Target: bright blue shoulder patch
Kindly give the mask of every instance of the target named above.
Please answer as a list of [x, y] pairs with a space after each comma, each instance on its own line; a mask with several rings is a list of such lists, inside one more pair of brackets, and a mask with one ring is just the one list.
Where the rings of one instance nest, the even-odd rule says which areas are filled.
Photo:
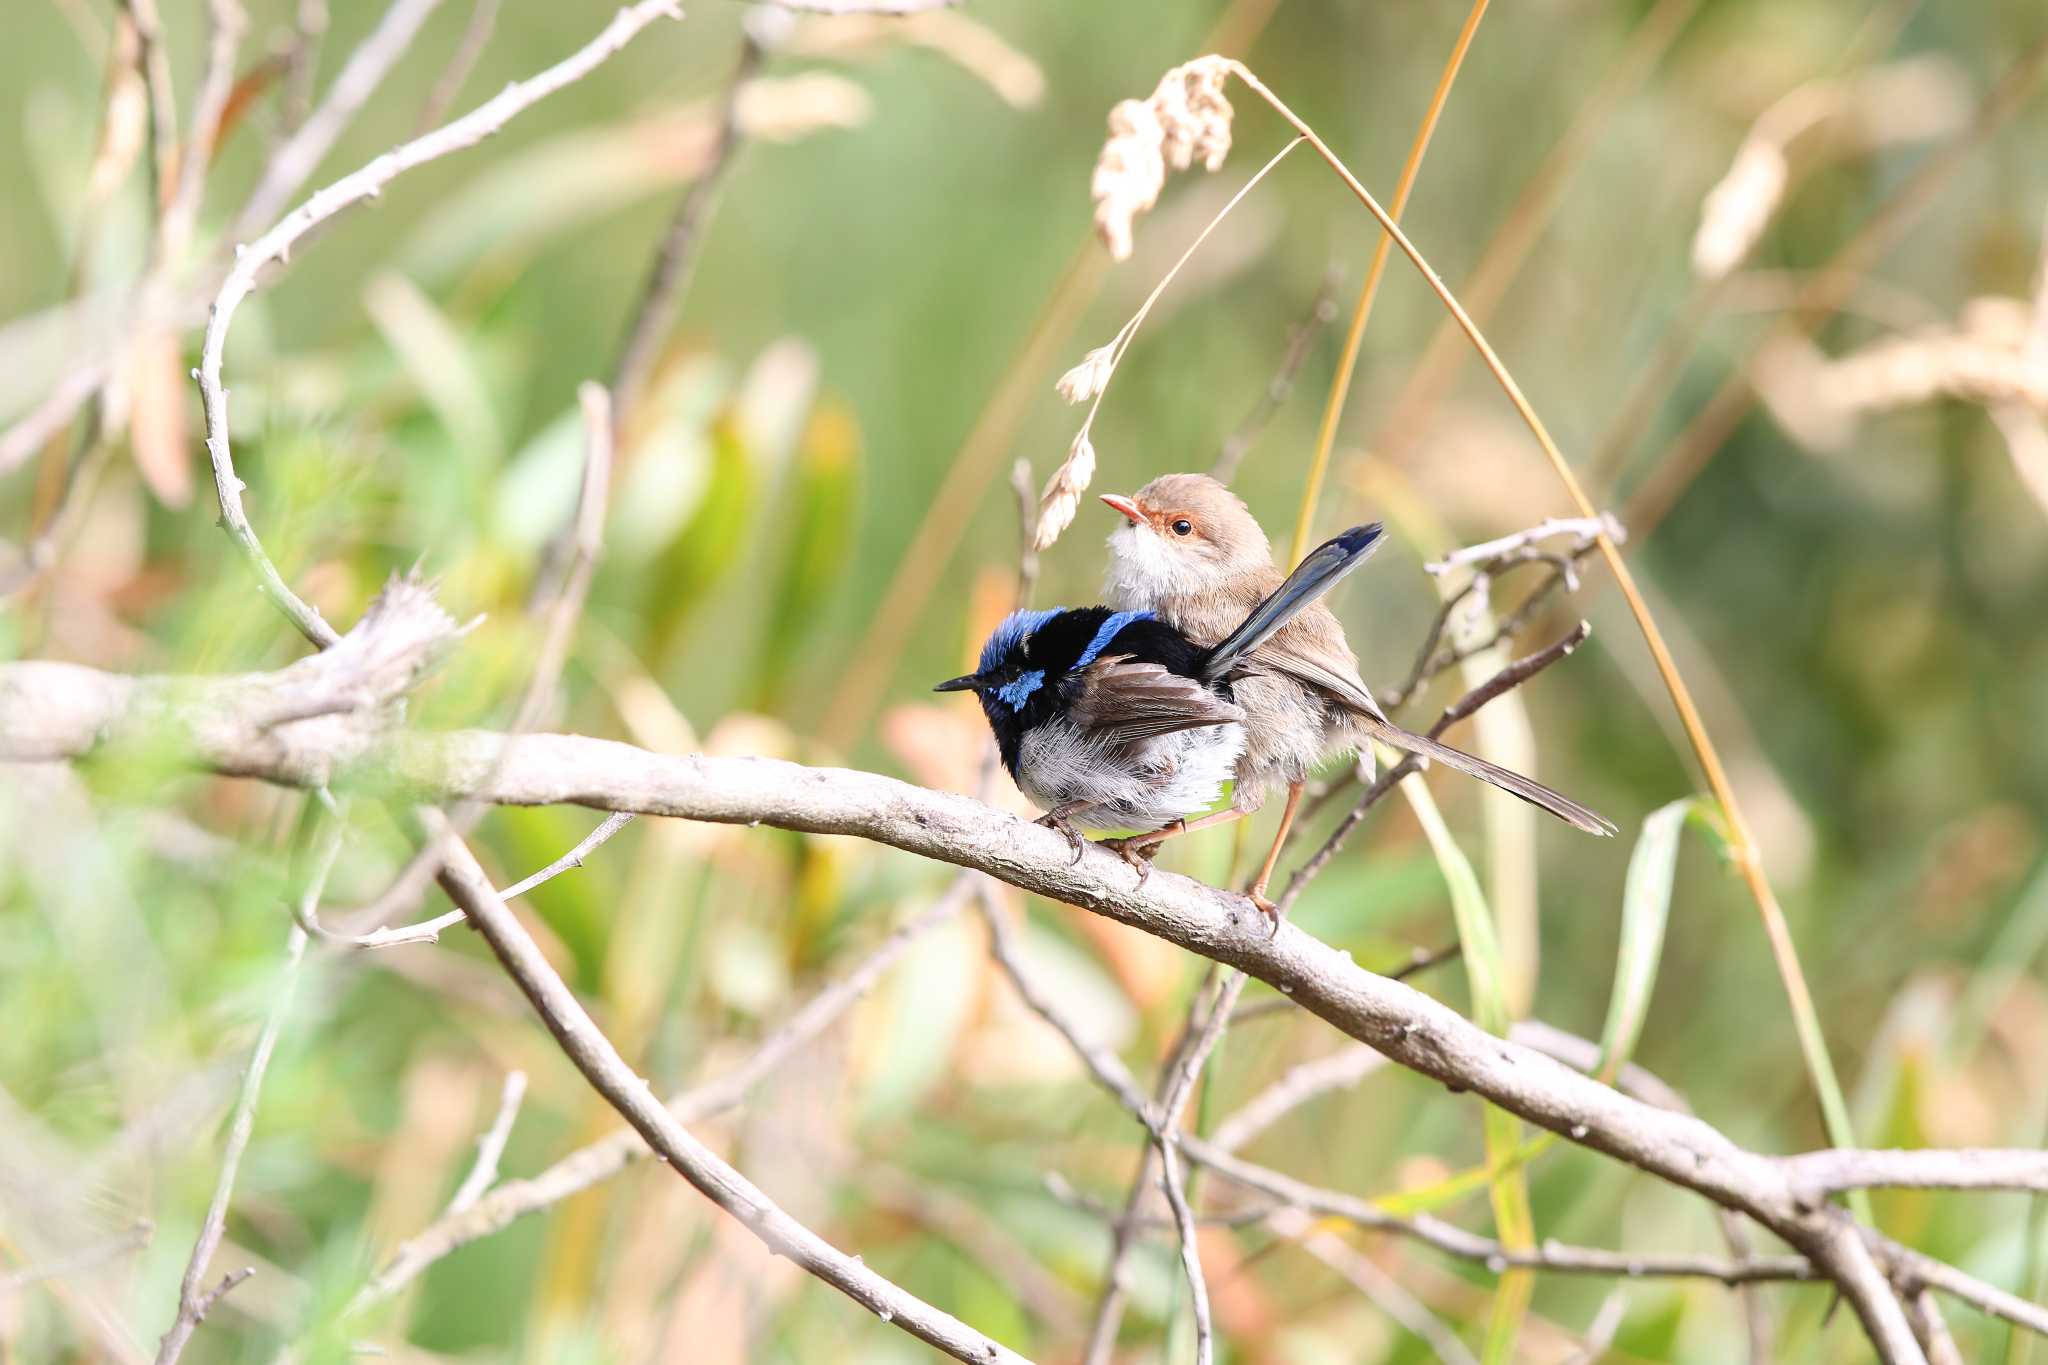
[[1145, 610], [1115, 612], [1107, 618], [1077, 660], [1073, 668], [1078, 670], [1094, 662], [1125, 627], [1137, 621], [1153, 619], [1153, 613]]
[[987, 672], [1001, 665], [1008, 654], [1027, 637], [1053, 618], [1061, 614], [1066, 609], [1057, 607], [1038, 611], [1017, 611], [1005, 618], [990, 635], [980, 655], [978, 671]]

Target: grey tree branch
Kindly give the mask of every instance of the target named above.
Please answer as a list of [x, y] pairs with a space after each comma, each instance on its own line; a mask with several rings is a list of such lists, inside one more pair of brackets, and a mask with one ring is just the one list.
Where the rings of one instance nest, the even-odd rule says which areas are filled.
[[[0, 760], [57, 760], [84, 757], [140, 731], [157, 743], [174, 736], [196, 767], [304, 787], [339, 784], [430, 800], [476, 799], [503, 804], [575, 803], [602, 809], [857, 836], [981, 872], [1138, 928], [1261, 979], [1308, 1010], [1413, 1071], [1486, 1098], [1526, 1120], [1750, 1216], [1834, 1275], [1861, 1275], [1839, 1232], [1848, 1219], [1803, 1186], [1797, 1161], [1748, 1152], [1699, 1119], [1632, 1100], [1516, 1042], [1492, 1037], [1435, 1000], [1371, 973], [1288, 924], [1269, 937], [1266, 921], [1241, 897], [1157, 870], [1142, 885], [1114, 853], [1090, 848], [1076, 864], [1063, 837], [973, 801], [862, 772], [810, 768], [775, 760], [658, 755], [612, 741], [562, 735], [418, 734], [396, 728], [388, 706], [363, 706], [281, 723], [268, 720], [312, 696], [378, 696], [378, 686], [343, 685], [351, 667], [389, 685], [408, 683], [420, 664], [419, 641], [400, 648], [384, 637], [418, 614], [385, 607], [336, 648], [273, 674], [209, 680], [122, 677], [64, 664], [26, 663], [0, 667]], [[1866, 1233], [1870, 1257], [1883, 1269], [2034, 1324], [2048, 1313]], [[1868, 1167], [1872, 1181], [1908, 1175], [1912, 1157], [1885, 1153]], [[1850, 1297], [1874, 1335], [1891, 1331], [1873, 1299]], [[1828, 1176], [1858, 1169], [1859, 1153], [1841, 1153]], [[1929, 1168], [1952, 1173], [1951, 1154], [1933, 1153]], [[1200, 1148], [1182, 1143], [1191, 1160], [1204, 1161]], [[453, 629], [442, 615], [437, 640]]]
[[442, 888], [463, 908], [576, 1067], [656, 1152], [694, 1187], [742, 1223], [774, 1253], [785, 1257], [880, 1317], [960, 1361], [1024, 1363], [1024, 1358], [882, 1277], [856, 1257], [843, 1254], [794, 1219], [694, 1137], [618, 1054], [492, 887], [466, 846], [454, 843], [439, 878]]

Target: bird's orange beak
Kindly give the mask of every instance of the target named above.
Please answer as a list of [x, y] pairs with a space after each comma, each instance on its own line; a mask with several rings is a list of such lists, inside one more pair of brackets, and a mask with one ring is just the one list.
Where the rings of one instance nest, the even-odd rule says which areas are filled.
[[1126, 496], [1114, 494], [1100, 495], [1102, 502], [1124, 517], [1133, 525], [1139, 524], [1143, 518], [1134, 500]]

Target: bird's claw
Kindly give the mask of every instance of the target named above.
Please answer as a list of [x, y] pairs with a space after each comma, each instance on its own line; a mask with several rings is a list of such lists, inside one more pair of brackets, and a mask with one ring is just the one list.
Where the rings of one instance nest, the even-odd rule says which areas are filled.
[[1280, 923], [1280, 918], [1277, 904], [1266, 896], [1261, 889], [1255, 888], [1247, 893], [1247, 897], [1251, 902], [1268, 920], [1270, 930], [1269, 937], [1276, 936]]
[[1066, 837], [1073, 850], [1070, 866], [1078, 865], [1088, 846], [1088, 841], [1067, 818], [1055, 812], [1048, 812], [1034, 823], [1056, 830]]
[[1145, 836], [1102, 840], [1104, 844], [1137, 873], [1137, 886], [1144, 887], [1152, 869], [1152, 861], [1160, 846], [1160, 841], [1152, 840]]

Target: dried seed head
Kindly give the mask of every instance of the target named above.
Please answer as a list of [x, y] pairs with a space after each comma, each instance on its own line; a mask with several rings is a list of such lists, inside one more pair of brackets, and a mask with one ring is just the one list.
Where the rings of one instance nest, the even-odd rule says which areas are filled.
[[1741, 145], [1727, 173], [1706, 195], [1692, 250], [1693, 267], [1700, 278], [1711, 280], [1725, 276], [1746, 258], [1768, 224], [1785, 191], [1789, 168], [1781, 147], [1754, 135]]
[[1959, 327], [1929, 329], [1888, 338], [1841, 358], [1830, 360], [1808, 342], [1778, 341], [1759, 355], [1755, 370], [1765, 402], [1790, 435], [1812, 449], [1836, 450], [1848, 445], [1860, 415], [1918, 405], [1941, 397], [2000, 408], [2048, 412], [2048, 358], [2031, 348], [2031, 308], [2017, 299], [1975, 299], [1964, 309]]
[[1066, 459], [1050, 478], [1041, 496], [1034, 539], [1034, 550], [1046, 550], [1073, 521], [1082, 495], [1092, 481], [1097, 456], [1085, 427], [1075, 438]]
[[1091, 400], [1106, 387], [1115, 364], [1114, 343], [1088, 351], [1082, 361], [1060, 377], [1055, 386], [1058, 393], [1066, 402], [1076, 404]]
[[1115, 260], [1127, 259], [1132, 251], [1132, 221], [1155, 204], [1166, 174], [1163, 153], [1164, 134], [1157, 115], [1147, 102], [1126, 99], [1111, 109], [1108, 136], [1090, 181], [1097, 231]]
[[1223, 91], [1231, 68], [1227, 58], [1206, 56], [1168, 70], [1148, 100], [1125, 100], [1113, 107], [1108, 118], [1109, 133], [1090, 182], [1097, 230], [1115, 260], [1127, 259], [1131, 251], [1134, 219], [1155, 205], [1168, 169], [1185, 170], [1198, 160], [1211, 172], [1221, 168], [1230, 151], [1233, 111]]
[[1837, 149], [1872, 150], [1899, 143], [1930, 140], [1951, 134], [1967, 121], [1972, 107], [1968, 83], [1952, 60], [1928, 56], [1873, 67], [1850, 78], [1811, 81], [1787, 92], [1758, 117], [1722, 179], [1706, 195], [1693, 250], [1694, 271], [1703, 279], [1718, 279], [1736, 268], [1748, 256], [1784, 198], [1789, 176], [1788, 150], [1811, 129], [1831, 123], [1844, 134]]
[[1209, 55], [1168, 71], [1151, 99], [1165, 133], [1164, 156], [1173, 170], [1186, 170], [1197, 159], [1210, 172], [1220, 169], [1230, 151], [1233, 110], [1223, 92], [1229, 69], [1225, 59]]

